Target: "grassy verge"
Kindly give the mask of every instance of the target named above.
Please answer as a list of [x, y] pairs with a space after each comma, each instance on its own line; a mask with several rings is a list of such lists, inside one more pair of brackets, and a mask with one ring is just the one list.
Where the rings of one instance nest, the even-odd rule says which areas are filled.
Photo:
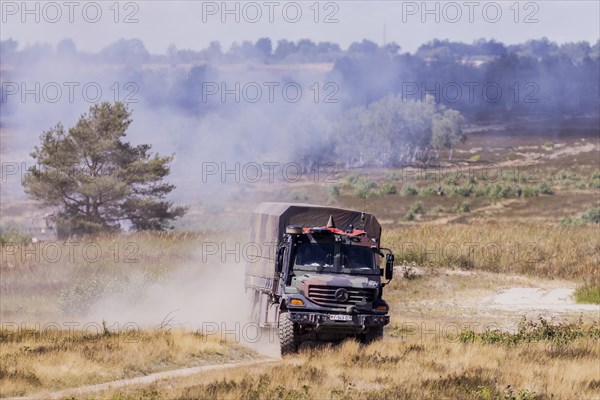
[[146, 375], [151, 373], [184, 367], [227, 362], [255, 357], [254, 353], [247, 349], [196, 333], [177, 331], [153, 331], [125, 330], [114, 332], [108, 327], [99, 325], [90, 325], [86, 331], [42, 329], [7, 329], [6, 325], [0, 332], [0, 343], [2, 347], [2, 356], [0, 360], [0, 378], [1, 396], [20, 396], [43, 391], [57, 390]]
[[552, 346], [553, 351], [569, 350], [568, 345], [581, 338], [587, 338], [600, 340], [600, 325], [585, 325], [581, 322], [577, 323], [556, 324], [552, 324], [540, 317], [538, 321], [533, 321], [523, 318], [518, 325], [517, 332], [508, 332], [497, 329], [492, 329], [486, 328], [483, 332], [477, 333], [472, 329], [465, 329], [458, 334], [458, 339], [464, 343], [471, 343], [478, 341], [488, 344], [518, 345], [523, 343], [540, 342], [545, 342]]
[[575, 300], [579, 303], [600, 304], [600, 285], [596, 284], [591, 284], [589, 285], [582, 286], [576, 289], [575, 294]]

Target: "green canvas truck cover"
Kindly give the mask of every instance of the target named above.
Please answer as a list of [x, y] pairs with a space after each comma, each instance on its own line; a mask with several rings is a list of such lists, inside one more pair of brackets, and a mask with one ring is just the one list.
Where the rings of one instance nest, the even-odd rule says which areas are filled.
[[369, 237], [374, 238], [379, 242], [381, 234], [381, 227], [374, 215], [364, 212], [364, 228], [361, 219], [362, 212], [358, 211], [300, 203], [263, 202], [253, 212], [251, 216], [251, 229], [250, 242], [261, 249], [261, 257], [249, 259], [246, 265], [246, 287], [252, 287], [266, 291], [274, 290], [275, 273], [274, 268], [274, 256], [277, 245], [281, 240], [287, 226], [292, 225], [299, 225], [306, 228], [317, 227], [322, 227], [326, 225], [330, 216], [334, 218], [336, 228], [347, 230], [352, 224], [356, 229], [364, 229]]

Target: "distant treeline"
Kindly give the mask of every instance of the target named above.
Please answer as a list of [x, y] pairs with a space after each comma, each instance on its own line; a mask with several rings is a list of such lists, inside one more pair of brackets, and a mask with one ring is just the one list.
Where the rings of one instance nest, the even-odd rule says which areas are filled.
[[504, 117], [512, 115], [548, 115], [596, 113], [600, 107], [600, 82], [599, 41], [593, 46], [586, 42], [570, 43], [561, 46], [544, 39], [508, 46], [492, 41], [480, 41], [468, 44], [436, 40], [423, 46], [414, 54], [396, 52], [394, 47], [373, 47], [365, 42], [336, 61], [334, 69], [344, 86], [352, 88], [347, 101], [362, 104], [372, 102], [389, 93], [399, 94], [405, 99], [422, 99], [428, 94], [433, 95], [437, 101], [460, 111], [471, 119], [475, 118]]
[[[391, 43], [381, 46], [369, 40], [353, 43], [345, 51], [337, 44], [329, 42], [314, 42], [306, 38], [296, 42], [281, 40], [275, 44], [268, 38], [261, 38], [255, 42], [245, 41], [240, 44], [235, 43], [226, 52], [218, 42], [213, 42], [205, 49], [198, 51], [177, 48], [172, 44], [163, 55], [150, 54], [140, 39], [118, 40], [95, 54], [77, 51], [73, 40], [65, 39], [55, 47], [39, 43], [18, 51], [18, 43], [11, 39], [0, 41], [0, 52], [3, 68], [24, 66], [55, 59], [67, 61], [72, 65], [120, 65], [127, 76], [137, 83], [150, 82], [157, 90], [144, 86], [141, 94], [153, 104], [174, 105], [195, 113], [209, 110], [202, 103], [203, 82], [217, 80], [218, 65], [245, 63], [262, 64], [333, 63], [333, 69], [323, 80], [337, 83], [340, 92], [335, 96], [344, 108], [355, 106], [365, 106], [390, 94], [397, 95], [406, 100], [424, 100], [427, 94], [432, 95], [437, 102], [458, 110], [468, 117], [476, 117], [533, 114], [582, 114], [597, 111], [600, 107], [600, 40], [592, 45], [585, 41], [559, 45], [544, 38], [513, 45], [506, 45], [497, 41], [480, 39], [471, 44], [437, 40], [422, 45], [414, 54], [403, 52], [397, 44]], [[168, 76], [168, 69], [142, 68], [149, 65], [165, 65], [183, 68], [176, 76]]]
[[[600, 107], [600, 40], [593, 45], [583, 42], [558, 45], [545, 38], [509, 46], [492, 40], [478, 40], [471, 44], [435, 40], [422, 46], [414, 53], [403, 52], [395, 42], [382, 46], [367, 40], [351, 44], [346, 50], [331, 42], [315, 43], [307, 39], [294, 42], [282, 40], [275, 44], [267, 37], [234, 45], [225, 52], [217, 41], [200, 51], [185, 50], [170, 46], [165, 55], [150, 54], [140, 39], [120, 40], [93, 54], [79, 51], [72, 40], [67, 39], [54, 46], [36, 44], [22, 49], [11, 39], [0, 42], [2, 78], [2, 123], [16, 125], [46, 114], [69, 115], [73, 109], [84, 109], [90, 106], [66, 103], [63, 109], [36, 108], [32, 100], [37, 93], [44, 100], [44, 83], [56, 82], [66, 98], [66, 83], [76, 81], [79, 98], [85, 82], [98, 82], [108, 99], [120, 89], [119, 100], [132, 102], [151, 135], [158, 122], [169, 128], [171, 143], [181, 143], [177, 153], [184, 164], [206, 159], [260, 160], [323, 162], [337, 160], [349, 166], [388, 166], [400, 163], [452, 158], [452, 149], [465, 139], [464, 124], [478, 121], [508, 121], [525, 117], [560, 120], [579, 115], [597, 114]], [[286, 97], [281, 87], [296, 82], [303, 88], [303, 101], [297, 102]], [[273, 82], [279, 84], [272, 102], [267, 94]], [[262, 90], [261, 101], [253, 102], [254, 90]], [[232, 145], [220, 146], [224, 138]], [[163, 140], [157, 133], [153, 140]]]

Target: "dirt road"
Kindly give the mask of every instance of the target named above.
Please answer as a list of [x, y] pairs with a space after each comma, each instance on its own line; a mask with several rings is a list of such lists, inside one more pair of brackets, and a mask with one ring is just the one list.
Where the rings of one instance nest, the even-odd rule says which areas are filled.
[[207, 371], [219, 370], [240, 367], [246, 367], [261, 364], [277, 362], [277, 359], [261, 359], [257, 360], [223, 364], [210, 365], [166, 371], [135, 378], [119, 380], [105, 383], [63, 390], [55, 392], [43, 392], [30, 396], [24, 397], [10, 398], [7, 400], [22, 400], [59, 399], [73, 396], [88, 395], [99, 392], [103, 390], [114, 389], [132, 385], [149, 384], [156, 382], [163, 379], [188, 376]]

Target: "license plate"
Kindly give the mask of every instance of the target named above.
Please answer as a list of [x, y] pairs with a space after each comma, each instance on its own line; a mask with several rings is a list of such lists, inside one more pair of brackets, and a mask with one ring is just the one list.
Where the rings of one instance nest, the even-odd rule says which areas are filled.
[[335, 314], [331, 314], [330, 316], [329, 314], [329, 319], [333, 321], [350, 321], [352, 320], [352, 316], [351, 315]]

